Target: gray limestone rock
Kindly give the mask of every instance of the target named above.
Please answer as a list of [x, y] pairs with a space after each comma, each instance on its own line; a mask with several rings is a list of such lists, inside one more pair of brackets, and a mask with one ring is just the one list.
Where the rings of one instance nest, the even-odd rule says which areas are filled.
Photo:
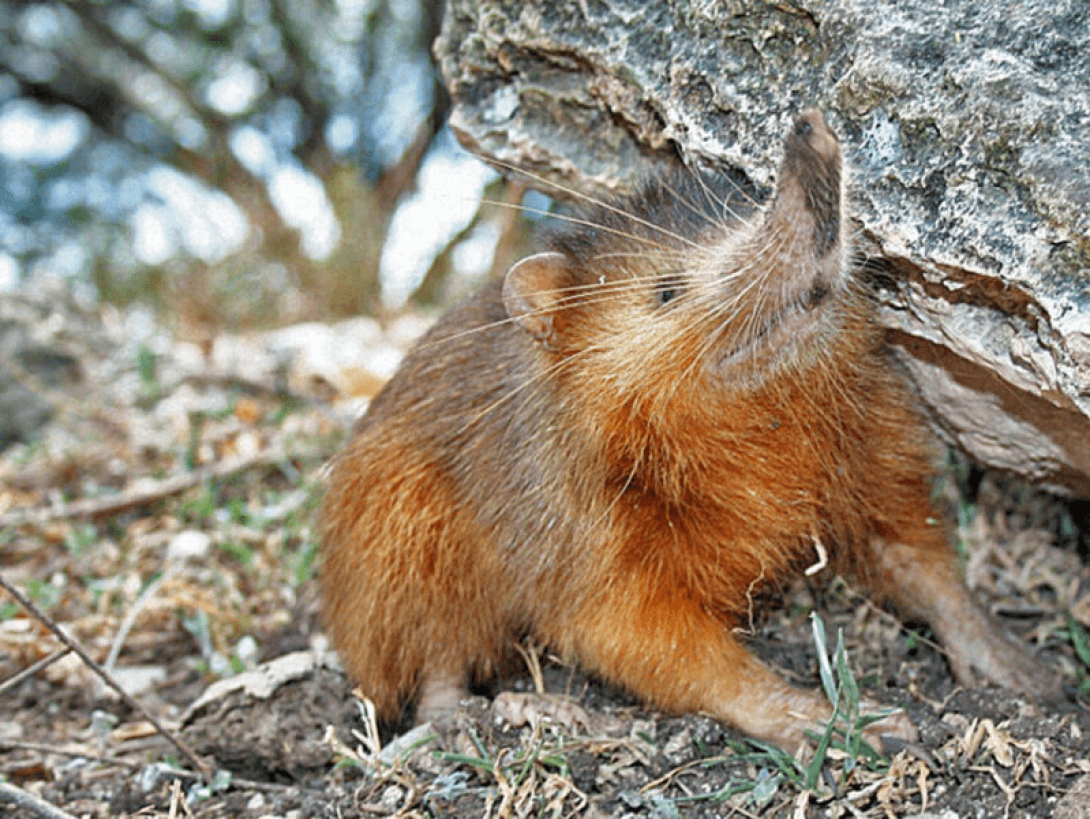
[[860, 246], [881, 301], [881, 318], [941, 432], [979, 461], [1079, 495], [1090, 496], [1090, 8], [1086, 0], [950, 0], [942, 5], [923, 0], [675, 0], [666, 4], [636, 0], [450, 0], [437, 54], [454, 102], [452, 124], [463, 144], [481, 155], [542, 176], [550, 184], [592, 194], [619, 192], [668, 163], [712, 164], [743, 175], [766, 191], [774, 181], [782, 135], [797, 112], [814, 103], [825, 109], [848, 153]]

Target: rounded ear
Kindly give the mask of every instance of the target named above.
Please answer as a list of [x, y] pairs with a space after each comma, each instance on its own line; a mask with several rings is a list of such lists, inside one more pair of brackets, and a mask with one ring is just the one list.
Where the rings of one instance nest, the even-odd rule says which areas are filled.
[[570, 261], [564, 254], [557, 252], [542, 252], [523, 259], [513, 265], [506, 274], [502, 294], [503, 302], [508, 315], [546, 349], [555, 352], [564, 347], [562, 312], [563, 302], [571, 282], [571, 270]]

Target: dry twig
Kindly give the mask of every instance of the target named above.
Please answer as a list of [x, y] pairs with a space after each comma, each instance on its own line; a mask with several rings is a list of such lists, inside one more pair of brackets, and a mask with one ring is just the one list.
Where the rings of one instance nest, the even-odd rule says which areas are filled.
[[23, 670], [14, 674], [2, 682], [0, 682], [0, 694], [17, 685], [25, 679], [32, 676], [41, 670], [52, 664], [68, 654], [72, 650], [66, 647], [58, 649], [48, 656], [34, 663], [30, 666]]
[[[279, 447], [239, 457], [228, 459], [162, 480], [149, 487], [134, 488], [109, 497], [87, 499], [45, 509], [16, 510], [0, 517], [0, 528], [17, 527], [25, 525], [41, 526], [57, 520], [76, 519], [97, 519], [114, 515], [167, 498], [198, 486], [208, 481], [223, 478], [258, 467], [272, 464], [288, 459], [289, 453]], [[314, 453], [303, 452], [296, 456], [307, 460]]]
[[212, 769], [186, 743], [160, 723], [146, 708], [126, 692], [102, 666], [92, 659], [78, 642], [72, 638], [20, 591], [0, 575], [0, 587], [6, 591], [27, 611], [49, 629], [62, 643], [79, 656], [81, 660], [109, 686], [114, 690], [129, 707], [141, 715], [197, 769], [205, 779], [211, 779]]
[[88, 760], [108, 765], [124, 767], [131, 769], [138, 769], [145, 764], [110, 756], [105, 756], [92, 753], [82, 748], [68, 748], [42, 743], [8, 740], [0, 740], [0, 750], [22, 750]]
[[43, 819], [76, 819], [75, 816], [58, 808], [33, 794], [8, 783], [0, 781], [0, 801], [7, 802], [14, 805], [19, 809], [26, 810]]

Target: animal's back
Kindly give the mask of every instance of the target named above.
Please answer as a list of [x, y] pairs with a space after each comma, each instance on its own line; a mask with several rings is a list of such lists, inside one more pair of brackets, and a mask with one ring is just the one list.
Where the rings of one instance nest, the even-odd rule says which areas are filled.
[[[498, 300], [483, 293], [435, 326], [409, 355], [400, 371], [376, 396], [346, 449], [332, 464], [321, 515], [325, 555], [323, 573], [324, 619], [349, 671], [371, 697], [383, 719], [392, 719], [418, 688], [424, 667], [460, 667], [466, 657], [478, 657], [482, 674], [503, 652], [508, 617], [499, 562], [479, 513], [465, 498], [466, 470], [499, 469], [502, 445], [493, 437], [480, 436], [479, 419], [495, 427], [497, 413], [478, 418], [484, 408], [501, 400], [521, 377], [518, 362], [503, 354], [511, 334], [497, 313]], [[479, 441], [471, 455], [465, 447], [472, 439]]]

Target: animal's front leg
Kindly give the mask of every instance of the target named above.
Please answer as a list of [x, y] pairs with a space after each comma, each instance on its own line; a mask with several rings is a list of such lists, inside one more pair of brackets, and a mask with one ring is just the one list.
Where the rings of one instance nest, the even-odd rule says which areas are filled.
[[[706, 712], [751, 736], [793, 751], [808, 741], [808, 732], [821, 733], [832, 714], [830, 704], [816, 692], [794, 688], [745, 650], [726, 626], [707, 612], [703, 606], [679, 593], [663, 592], [645, 593], [649, 587], [629, 576], [627, 583], [616, 584], [581, 611], [571, 624], [565, 641], [588, 666], [658, 707], [675, 712]], [[873, 744], [881, 748], [883, 735], [913, 741], [917, 731], [904, 713], [898, 711], [868, 727], [865, 736]], [[872, 711], [876, 708], [867, 702], [863, 708]]]

